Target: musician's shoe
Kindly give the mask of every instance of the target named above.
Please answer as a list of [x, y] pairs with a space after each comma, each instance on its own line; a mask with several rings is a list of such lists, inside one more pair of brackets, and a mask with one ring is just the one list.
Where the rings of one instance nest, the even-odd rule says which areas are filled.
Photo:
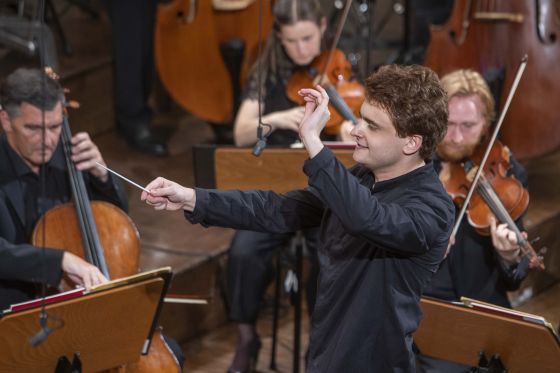
[[246, 366], [241, 369], [235, 369], [231, 366], [227, 371], [227, 373], [252, 373], [256, 372], [258, 357], [261, 347], [261, 340], [257, 337], [246, 344], [237, 346], [234, 361], [246, 362]]
[[[140, 125], [133, 127], [129, 127], [126, 129], [119, 127], [119, 131], [126, 140], [129, 145], [137, 150], [150, 155], [159, 156], [168, 156], [169, 152], [166, 144], [162, 141], [156, 138], [148, 126], [140, 124]], [[134, 129], [127, 129], [132, 128]]]

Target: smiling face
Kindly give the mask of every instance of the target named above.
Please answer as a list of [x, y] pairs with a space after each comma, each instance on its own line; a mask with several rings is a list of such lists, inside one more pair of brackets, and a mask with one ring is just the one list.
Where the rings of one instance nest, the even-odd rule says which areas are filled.
[[466, 96], [453, 96], [449, 101], [449, 115], [447, 132], [443, 140], [438, 147], [437, 152], [440, 157], [446, 161], [457, 162], [462, 160], [467, 157], [471, 156], [474, 150], [487, 130], [486, 121], [483, 115], [483, 105], [478, 95], [470, 95]]
[[281, 26], [278, 36], [287, 54], [294, 63], [301, 66], [310, 64], [321, 52], [321, 43], [322, 35], [326, 27], [325, 21], [318, 25], [314, 21], [305, 20], [299, 21], [293, 24]]
[[[24, 102], [20, 106], [17, 114], [9, 117], [5, 111], [0, 112], [0, 119], [9, 144], [12, 148], [34, 172], [38, 173], [40, 165], [50, 160], [59, 142], [63, 118], [62, 113], [62, 106], [60, 102], [50, 111], [45, 111], [44, 124], [43, 128], [43, 121], [41, 110], [33, 105]], [[44, 149], [43, 146], [43, 129], [45, 127], [44, 143]]]
[[[388, 179], [398, 176], [403, 170], [402, 165], [410, 154], [410, 144], [412, 140], [410, 137], [399, 137], [389, 115], [386, 110], [376, 105], [366, 101], [362, 104], [361, 111], [361, 117], [350, 133], [355, 138], [356, 146], [353, 155], [353, 159], [357, 162], [362, 164], [375, 173], [377, 181]], [[416, 153], [413, 149], [411, 153]]]

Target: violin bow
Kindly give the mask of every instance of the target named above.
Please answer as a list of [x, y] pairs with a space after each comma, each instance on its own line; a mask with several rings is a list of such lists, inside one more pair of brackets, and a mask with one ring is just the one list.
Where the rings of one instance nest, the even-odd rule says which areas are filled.
[[508, 94], [506, 102], [494, 129], [491, 136], [481, 161], [477, 169], [470, 187], [460, 212], [455, 221], [455, 224], [451, 233], [451, 237], [456, 235], [462, 220], [465, 215], [467, 208], [476, 188], [477, 185], [491, 150], [497, 138], [512, 100], [514, 96], [526, 66], [529, 58], [525, 54], [520, 63], [516, 74]]
[[324, 87], [328, 95], [332, 105], [341, 115], [344, 119], [350, 121], [355, 125], [359, 122], [353, 112], [339, 94], [333, 84], [323, 84], [326, 76], [326, 71], [331, 63], [339, 40], [351, 6], [352, 4], [352, 0], [347, 0], [344, 8], [343, 13], [337, 26], [337, 28], [333, 42], [328, 54], [327, 60], [320, 73], [318, 83]]
[[336, 32], [328, 55], [327, 61], [323, 67], [319, 77], [319, 84], [322, 85], [327, 70], [332, 61], [334, 54], [334, 52], [340, 39], [343, 28], [349, 13], [350, 8], [352, 4], [352, 0], [347, 0], [344, 8], [343, 13], [337, 26]]
[[488, 159], [491, 149], [497, 138], [500, 129], [522, 76], [526, 67], [528, 60], [527, 53], [522, 58], [512, 85], [511, 87], [506, 101], [488, 144], [481, 162], [477, 169], [466, 198], [463, 204], [452, 231], [451, 237], [455, 236], [459, 228], [459, 226], [466, 212], [469, 203], [473, 195], [475, 189], [482, 174], [482, 171]]

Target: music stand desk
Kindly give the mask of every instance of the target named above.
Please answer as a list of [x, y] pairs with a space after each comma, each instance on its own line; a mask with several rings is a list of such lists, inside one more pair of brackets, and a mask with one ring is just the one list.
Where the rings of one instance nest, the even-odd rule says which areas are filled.
[[137, 360], [151, 337], [156, 314], [171, 277], [171, 268], [164, 268], [117, 280], [98, 286], [81, 296], [45, 305], [49, 319], [48, 326], [53, 327], [58, 319], [63, 321], [62, 327], [55, 329], [42, 344], [32, 348], [29, 338], [39, 331], [39, 319], [41, 308], [37, 307], [5, 314], [0, 319], [0, 372], [55, 372], [59, 358], [66, 357], [71, 361], [75, 353], [79, 353], [83, 372], [93, 372], [108, 369]]
[[477, 366], [479, 362], [479, 353], [483, 352], [487, 355], [499, 354], [500, 359], [510, 373], [521, 372], [558, 372], [560, 368], [560, 343], [551, 326], [541, 317], [503, 308], [462, 297], [463, 305], [422, 297], [421, 302], [424, 316], [414, 336], [414, 340], [422, 354], [471, 366]]

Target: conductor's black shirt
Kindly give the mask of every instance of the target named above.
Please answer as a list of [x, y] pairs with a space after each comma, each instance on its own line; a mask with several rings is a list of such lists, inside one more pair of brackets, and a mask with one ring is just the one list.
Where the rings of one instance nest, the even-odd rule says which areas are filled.
[[419, 302], [422, 292], [443, 258], [453, 223], [454, 206], [442, 186], [432, 165], [428, 164], [396, 178], [375, 183], [373, 174], [363, 166], [356, 166], [349, 172], [326, 147], [312, 159], [305, 161], [304, 170], [309, 178], [309, 187], [281, 195], [268, 191], [221, 191], [196, 189], [196, 210], [185, 214], [190, 222], [261, 231], [288, 232], [320, 225], [319, 261], [320, 271], [317, 300], [312, 319], [307, 372], [413, 372], [415, 367], [412, 349], [412, 333], [417, 329], [421, 316]]

